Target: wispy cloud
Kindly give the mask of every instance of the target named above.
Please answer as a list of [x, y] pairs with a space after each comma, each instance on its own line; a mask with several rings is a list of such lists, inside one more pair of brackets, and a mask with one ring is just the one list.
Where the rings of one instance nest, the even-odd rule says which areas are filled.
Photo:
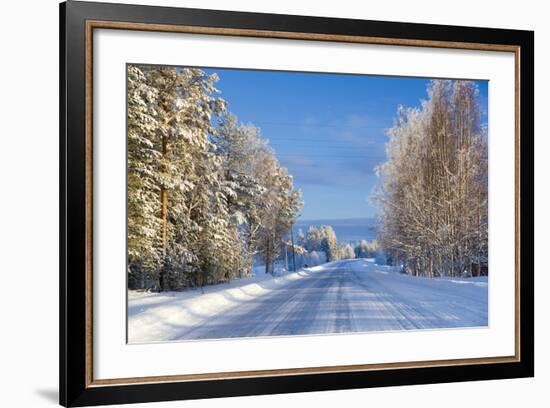
[[383, 125], [379, 119], [363, 114], [356, 114], [352, 113], [342, 118], [323, 122], [317, 117], [311, 115], [305, 116], [301, 124], [302, 131], [298, 137], [279, 137], [274, 147], [281, 163], [288, 168], [298, 186], [302, 184], [330, 186], [346, 186], [351, 187], [365, 181], [367, 177], [372, 177], [376, 166], [385, 160], [385, 146], [386, 138]]

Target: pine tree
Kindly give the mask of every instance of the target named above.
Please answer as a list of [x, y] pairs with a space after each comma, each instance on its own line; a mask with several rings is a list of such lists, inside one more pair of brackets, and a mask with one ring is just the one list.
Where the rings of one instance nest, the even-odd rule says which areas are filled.
[[158, 96], [157, 90], [148, 83], [145, 75], [142, 70], [131, 65], [128, 69], [128, 140], [127, 144], [128, 154], [128, 262], [129, 283], [134, 287], [141, 288], [150, 287], [156, 271], [162, 263], [162, 256], [159, 244], [161, 225], [158, 209], [158, 198], [160, 194], [160, 189], [157, 182], [156, 171], [157, 153], [152, 142], [158, 123], [155, 111], [149, 107]]
[[248, 275], [251, 271], [252, 257], [258, 253], [269, 259], [268, 265], [275, 260], [284, 237], [293, 225], [301, 207], [300, 192], [293, 189], [292, 178], [280, 164], [256, 127], [239, 124], [235, 116], [226, 113], [226, 102], [216, 96], [217, 75], [208, 75], [198, 69], [129, 65], [128, 71], [128, 287], [167, 290], [217, 283]]
[[242, 262], [247, 265], [243, 273], [248, 275], [251, 271], [251, 258], [257, 251], [257, 234], [260, 222], [260, 212], [263, 205], [261, 196], [265, 189], [260, 183], [255, 172], [255, 165], [259, 152], [266, 148], [266, 143], [260, 137], [258, 129], [251, 125], [239, 124], [235, 116], [228, 113], [222, 117], [215, 140], [217, 154], [222, 157], [225, 174], [226, 187], [235, 193], [227, 196], [228, 210], [234, 224], [239, 225], [239, 232], [245, 243]]
[[[210, 148], [209, 134], [215, 131], [211, 122], [212, 115], [220, 114], [224, 108], [224, 101], [213, 96], [217, 91], [213, 85], [217, 78], [197, 69], [179, 69], [168, 67], [128, 66], [128, 90], [129, 144], [128, 153], [129, 205], [134, 211], [129, 213], [129, 253], [144, 253], [155, 250], [157, 259], [155, 279], [160, 290], [169, 289], [181, 283], [169, 273], [174, 270], [182, 271], [195, 257], [189, 250], [195, 226], [192, 218], [192, 212], [197, 201], [194, 195], [195, 188], [202, 176], [197, 164], [209, 160]], [[149, 242], [133, 237], [141, 237], [145, 228], [151, 238]], [[174, 267], [167, 267], [168, 263], [176, 263]], [[153, 198], [156, 194], [156, 206]]]

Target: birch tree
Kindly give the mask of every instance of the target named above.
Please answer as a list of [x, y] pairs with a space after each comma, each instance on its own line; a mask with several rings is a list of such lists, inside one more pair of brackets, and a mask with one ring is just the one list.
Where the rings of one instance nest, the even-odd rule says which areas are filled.
[[406, 271], [414, 275], [434, 276], [471, 274], [474, 263], [480, 264], [487, 256], [488, 245], [487, 240], [487, 138], [485, 130], [481, 125], [478, 89], [472, 81], [448, 81], [439, 80], [431, 82], [428, 88], [428, 100], [422, 102], [421, 108], [400, 108], [393, 127], [388, 131], [387, 162], [377, 168], [381, 179], [381, 187], [374, 197], [381, 210], [381, 246], [392, 259], [403, 264]]

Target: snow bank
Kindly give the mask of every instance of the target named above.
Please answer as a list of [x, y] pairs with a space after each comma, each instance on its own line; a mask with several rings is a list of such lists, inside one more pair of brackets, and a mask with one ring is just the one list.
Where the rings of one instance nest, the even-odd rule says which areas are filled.
[[130, 291], [128, 297], [128, 335], [130, 343], [156, 342], [183, 339], [204, 339], [328, 333], [483, 327], [488, 325], [488, 277], [464, 278], [424, 278], [401, 274], [398, 267], [377, 265], [372, 258], [336, 261], [290, 273], [277, 268], [281, 276], [265, 275], [263, 267], [257, 266], [255, 275], [226, 284], [204, 287], [204, 294], [201, 289], [157, 294]]
[[254, 268], [253, 276], [235, 280], [227, 284], [222, 284], [204, 287], [203, 290], [197, 289], [175, 292], [152, 293], [128, 290], [128, 343], [134, 343], [155, 342], [171, 340], [187, 329], [191, 328], [204, 322], [212, 316], [221, 313], [241, 304], [248, 300], [263, 296], [289, 283], [306, 277], [320, 268], [310, 268], [291, 273], [278, 269], [276, 277], [265, 273], [265, 266], [258, 266]]

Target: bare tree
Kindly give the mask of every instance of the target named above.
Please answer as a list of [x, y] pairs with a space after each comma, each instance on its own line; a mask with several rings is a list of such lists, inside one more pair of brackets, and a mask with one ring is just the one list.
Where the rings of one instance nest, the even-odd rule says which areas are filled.
[[400, 107], [394, 126], [388, 131], [387, 162], [377, 168], [383, 182], [373, 198], [381, 210], [380, 244], [386, 253], [397, 262], [402, 263], [406, 271], [414, 275], [432, 276], [471, 274], [473, 265], [479, 265], [487, 256], [488, 245], [487, 186], [487, 139], [485, 130], [481, 125], [478, 89], [472, 81], [448, 81], [439, 80], [431, 82], [428, 88], [428, 100], [423, 102], [420, 109]]

